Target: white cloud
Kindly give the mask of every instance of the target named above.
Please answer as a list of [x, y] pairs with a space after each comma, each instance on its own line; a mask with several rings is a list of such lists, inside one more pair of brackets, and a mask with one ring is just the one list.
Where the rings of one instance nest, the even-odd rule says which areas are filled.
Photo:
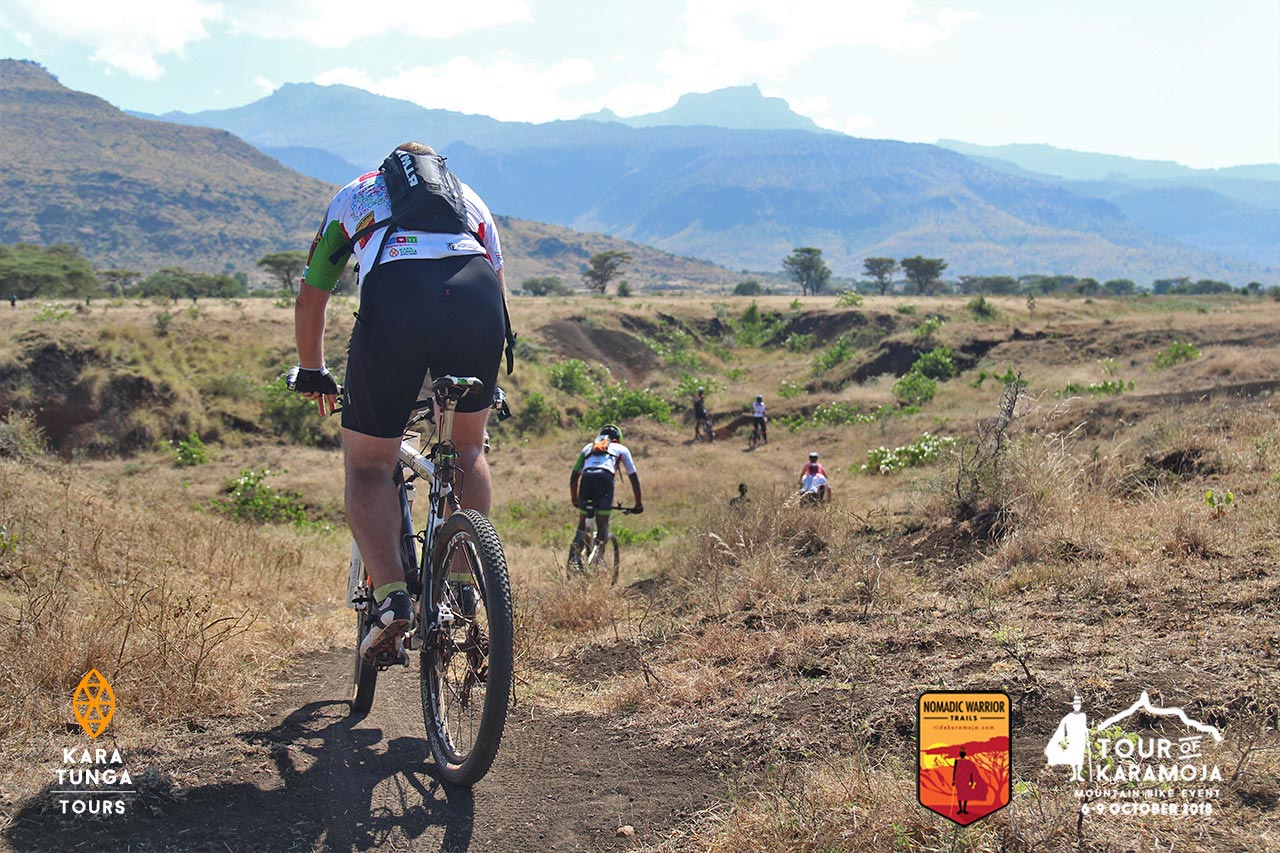
[[277, 89], [277, 84], [262, 76], [255, 76], [252, 81], [253, 85], [260, 89], [265, 94], [269, 94]]
[[945, 8], [930, 16], [922, 13], [914, 3], [903, 0], [807, 0], [804, 4], [762, 0], [688, 0], [684, 17], [685, 31], [683, 47], [664, 52], [657, 67], [667, 78], [666, 88], [676, 91], [702, 91], [750, 82], [779, 81], [819, 51], [843, 48], [875, 48], [893, 51], [924, 50], [949, 37], [957, 28], [976, 18], [976, 14]]
[[331, 69], [316, 76], [313, 81], [319, 84], [346, 84], [387, 96], [412, 101], [426, 107], [489, 115], [502, 120], [540, 122], [579, 115], [600, 108], [600, 98], [573, 97], [564, 92], [596, 79], [595, 65], [586, 59], [567, 59], [546, 67], [521, 62], [504, 55], [481, 63], [469, 58], [456, 58], [439, 67], [419, 66], [401, 72], [395, 76], [375, 78], [363, 70], [349, 67]]
[[344, 47], [369, 36], [388, 35], [426, 39], [446, 39], [462, 33], [515, 22], [531, 22], [533, 18], [528, 0], [489, 0], [483, 5], [463, 5], [452, 8], [429, 4], [417, 6], [354, 6], [347, 0], [281, 0], [268, 4], [253, 0], [229, 0], [225, 5], [225, 15], [233, 32], [279, 40], [296, 40], [321, 48]]
[[165, 72], [156, 58], [168, 53], [180, 53], [189, 43], [207, 37], [206, 23], [217, 17], [217, 7], [201, 0], [128, 0], [113, 2], [86, 0], [61, 0], [55, 3], [47, 3], [36, 0], [8, 0], [9, 10], [33, 30], [41, 31], [44, 35], [75, 42], [92, 49], [91, 58], [107, 66], [144, 79], [156, 79]]

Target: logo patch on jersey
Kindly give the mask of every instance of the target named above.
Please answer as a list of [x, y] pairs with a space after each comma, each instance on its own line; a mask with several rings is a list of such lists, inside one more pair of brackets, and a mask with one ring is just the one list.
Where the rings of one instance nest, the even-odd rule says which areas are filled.
[[[356, 232], [370, 225], [375, 221], [374, 214], [371, 210], [356, 223]], [[373, 234], [367, 234], [358, 241], [360, 248], [364, 248]]]
[[412, 243], [417, 243], [418, 239], [416, 236], [409, 236], [397, 235], [394, 239], [397, 244]]

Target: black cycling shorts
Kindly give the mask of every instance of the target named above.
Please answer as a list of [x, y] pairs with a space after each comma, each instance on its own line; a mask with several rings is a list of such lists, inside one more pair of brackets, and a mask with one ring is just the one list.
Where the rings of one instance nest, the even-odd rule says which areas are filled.
[[606, 469], [588, 469], [582, 473], [578, 494], [580, 511], [588, 517], [611, 514], [613, 508], [615, 475]]
[[467, 395], [458, 403], [457, 412], [476, 412], [490, 407], [506, 333], [501, 287], [496, 274], [483, 255], [450, 258], [403, 260], [385, 263], [370, 271], [362, 287], [359, 314], [351, 337], [343, 398], [342, 427], [367, 435], [385, 438], [400, 437], [428, 373], [434, 378], [446, 375], [479, 377], [484, 383], [484, 391]]

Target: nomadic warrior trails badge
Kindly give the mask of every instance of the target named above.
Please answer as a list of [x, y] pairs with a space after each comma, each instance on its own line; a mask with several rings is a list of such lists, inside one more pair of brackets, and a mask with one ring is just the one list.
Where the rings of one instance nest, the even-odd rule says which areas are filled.
[[961, 825], [967, 825], [1007, 805], [1010, 800], [1010, 706], [1007, 694], [999, 692], [936, 691], [921, 694], [918, 708], [918, 798], [921, 805]]

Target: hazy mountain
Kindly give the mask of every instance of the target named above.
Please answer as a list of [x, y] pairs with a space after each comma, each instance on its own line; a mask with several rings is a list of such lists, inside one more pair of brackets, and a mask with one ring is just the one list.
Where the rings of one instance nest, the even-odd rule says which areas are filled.
[[[497, 209], [518, 216], [625, 237], [683, 255], [704, 256], [731, 268], [774, 269], [796, 245], [820, 246], [838, 274], [859, 274], [864, 257], [925, 254], [948, 259], [948, 275], [1040, 272], [1146, 279], [1176, 275], [1221, 278], [1240, 283], [1268, 274], [1255, 263], [1191, 248], [1138, 226], [1110, 201], [1078, 194], [1054, 177], [1009, 174], [936, 146], [858, 139], [839, 134], [786, 130], [740, 130], [703, 126], [636, 127], [595, 119], [528, 124], [424, 108], [347, 87], [298, 84], [241, 108], [182, 116], [187, 121], [224, 126], [254, 144], [273, 149], [297, 146], [325, 150], [352, 164], [376, 165], [397, 142], [415, 137], [441, 148], [457, 171]], [[724, 97], [735, 102], [766, 101], [750, 86]], [[684, 103], [716, 102], [722, 92]]]
[[1031, 178], [1052, 181], [1076, 193], [1109, 201], [1140, 227], [1200, 249], [1228, 254], [1262, 264], [1280, 265], [1280, 165], [1269, 164], [1200, 170], [1165, 161], [1152, 161], [1066, 150], [1040, 145], [982, 146], [946, 140], [938, 144], [966, 154], [991, 168]]
[[803, 130], [826, 133], [835, 132], [821, 128], [810, 119], [792, 111], [784, 98], [764, 97], [756, 85], [723, 88], [707, 93], [690, 93], [681, 96], [673, 107], [663, 111], [624, 118], [607, 109], [580, 117], [585, 120], [616, 122], [632, 127], [687, 126], [712, 126], [734, 129], [757, 130]]
[[[229, 266], [253, 272], [257, 258], [270, 251], [307, 248], [321, 214], [337, 187], [366, 170], [319, 149], [289, 148], [279, 152], [332, 178], [328, 183], [292, 170], [225, 131], [132, 117], [97, 97], [67, 89], [37, 63], [0, 59], [0, 242], [72, 243], [100, 268], [131, 267], [148, 272], [169, 264], [219, 273]], [[593, 253], [612, 249], [632, 252], [635, 260], [624, 276], [634, 284], [651, 287], [732, 283], [741, 277], [717, 266], [602, 235], [579, 234], [563, 227], [501, 216], [509, 282], [517, 288], [524, 277], [554, 275], [577, 285], [581, 265]]]

